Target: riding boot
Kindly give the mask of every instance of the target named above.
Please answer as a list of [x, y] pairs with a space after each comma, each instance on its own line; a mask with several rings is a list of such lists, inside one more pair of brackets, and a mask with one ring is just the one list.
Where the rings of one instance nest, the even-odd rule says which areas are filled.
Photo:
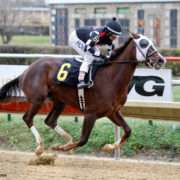
[[79, 90], [80, 89], [88, 87], [89, 84], [85, 82], [85, 80], [86, 72], [82, 71], [80, 71], [79, 74], [78, 78], [79, 82], [77, 86]]

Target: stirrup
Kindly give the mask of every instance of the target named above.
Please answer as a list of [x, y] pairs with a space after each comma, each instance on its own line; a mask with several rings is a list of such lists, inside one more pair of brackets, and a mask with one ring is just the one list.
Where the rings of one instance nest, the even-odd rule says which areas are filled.
[[85, 101], [84, 92], [84, 88], [78, 88], [77, 91], [78, 89], [78, 93], [79, 105], [82, 112], [85, 110]]
[[80, 81], [77, 86], [79, 90], [80, 89], [85, 88], [89, 86], [89, 84], [84, 82], [85, 81]]

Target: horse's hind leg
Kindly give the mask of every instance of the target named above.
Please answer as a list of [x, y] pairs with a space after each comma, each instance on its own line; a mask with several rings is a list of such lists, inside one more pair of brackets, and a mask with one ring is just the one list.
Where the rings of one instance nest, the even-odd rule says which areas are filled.
[[25, 114], [24, 113], [23, 119], [26, 124], [31, 130], [35, 138], [37, 145], [36, 151], [35, 151], [37, 155], [38, 155], [42, 154], [44, 149], [43, 146], [42, 140], [39, 133], [33, 124], [33, 118], [37, 113], [41, 107], [42, 103], [43, 105], [44, 99], [40, 99], [42, 100], [35, 102], [31, 104], [31, 106]]
[[72, 138], [70, 134], [68, 133], [62, 128], [57, 124], [57, 119], [58, 117], [62, 112], [64, 110], [65, 104], [61, 102], [54, 102], [52, 109], [49, 113], [46, 119], [45, 118], [45, 123], [51, 128], [55, 130], [59, 135], [63, 137], [66, 142], [67, 140], [67, 143], [72, 143]]

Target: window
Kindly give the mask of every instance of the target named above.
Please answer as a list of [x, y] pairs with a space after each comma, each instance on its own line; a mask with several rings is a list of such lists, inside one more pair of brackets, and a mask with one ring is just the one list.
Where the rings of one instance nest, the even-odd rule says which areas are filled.
[[79, 18], [75, 18], [75, 29], [80, 27], [80, 19]]
[[95, 8], [95, 14], [105, 14], [106, 12], [106, 8]]
[[55, 45], [67, 45], [68, 41], [68, 11], [65, 7], [65, 9], [59, 9], [57, 10], [56, 19], [56, 26], [55, 24], [56, 28], [55, 34], [56, 40]]
[[123, 34], [119, 37], [119, 43], [122, 44], [128, 39], [129, 35], [128, 35], [130, 23], [130, 20], [128, 19], [119, 19], [119, 21], [121, 25]]
[[177, 9], [174, 9], [170, 10], [170, 47], [175, 48], [177, 47]]
[[129, 27], [130, 23], [129, 19], [120, 19], [119, 21], [121, 25], [122, 29], [122, 31], [125, 35], [126, 34], [129, 32]]
[[125, 14], [123, 15], [128, 14], [129, 14], [129, 8], [127, 7], [119, 7], [121, 8], [117, 8], [117, 15], [120, 15]]
[[138, 20], [144, 20], [144, 10], [140, 9], [142, 10], [138, 10]]
[[86, 26], [96, 26], [96, 19], [85, 19], [84, 24]]
[[143, 34], [144, 34], [144, 10], [140, 9], [142, 10], [138, 10], [137, 15], [137, 19], [138, 17], [137, 21], [138, 33]]
[[160, 45], [161, 37], [160, 39], [161, 35], [161, 30], [160, 32], [161, 22], [160, 17], [154, 17], [153, 20], [153, 37], [155, 45], [159, 47]]
[[100, 22], [101, 26], [107, 25], [105, 24], [110, 20], [112, 19], [104, 18], [100, 20]]
[[75, 12], [74, 10], [75, 14], [86, 14], [86, 8], [75, 8]]

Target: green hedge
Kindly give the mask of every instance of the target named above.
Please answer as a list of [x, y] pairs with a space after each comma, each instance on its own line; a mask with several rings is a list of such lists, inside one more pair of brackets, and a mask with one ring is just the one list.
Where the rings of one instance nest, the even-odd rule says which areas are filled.
[[165, 56], [180, 56], [180, 49], [161, 49], [160, 52]]
[[[1, 45], [0, 48], [0, 52], [3, 53], [25, 53], [30, 54], [30, 53], [49, 54], [76, 54], [76, 53], [73, 49], [68, 47], [69, 46], [60, 46], [56, 47], [50, 46], [26, 46], [8, 45]], [[31, 64], [33, 61], [33, 59], [27, 58], [20, 59], [16, 58], [13, 58], [14, 60], [8, 58], [4, 58], [0, 60], [0, 64]], [[180, 76], [180, 63], [178, 62], [168, 62], [166, 66], [167, 67], [172, 69], [173, 75], [178, 76]], [[180, 56], [180, 49], [163, 49], [159, 51], [165, 56]]]
[[[180, 76], [180, 62], [168, 62], [166, 65], [166, 67], [172, 69], [172, 72], [174, 76]], [[180, 57], [180, 49], [162, 49], [161, 52], [164, 56], [175, 56]]]
[[[76, 53], [73, 49], [66, 46], [57, 47], [49, 46], [26, 46], [8, 45], [1, 45], [0, 48], [0, 53], [14, 53], [35, 54], [76, 54]], [[0, 63], [1, 64], [30, 64], [35, 60], [31, 58], [13, 58], [13, 62], [11, 58], [1, 58]]]

